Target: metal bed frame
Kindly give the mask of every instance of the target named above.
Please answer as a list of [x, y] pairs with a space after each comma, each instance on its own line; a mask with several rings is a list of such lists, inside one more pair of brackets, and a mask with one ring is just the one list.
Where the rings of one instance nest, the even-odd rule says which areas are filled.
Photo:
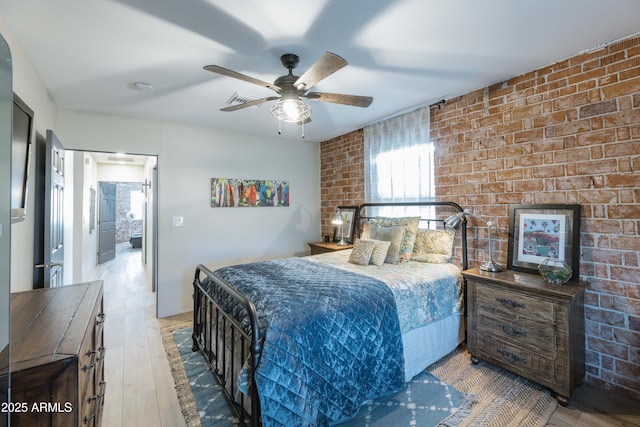
[[[257, 387], [253, 375], [260, 359], [263, 342], [258, 323], [258, 314], [253, 303], [247, 298], [203, 265], [197, 265], [193, 283], [194, 289], [193, 332], [192, 337], [193, 343], [192, 350], [202, 352], [211, 371], [219, 383], [235, 415], [243, 426], [246, 422], [253, 427], [261, 426], [260, 405]], [[370, 217], [361, 214], [369, 207], [446, 206], [461, 214], [465, 211], [455, 202], [431, 202], [397, 203], [365, 203], [359, 206], [355, 215], [355, 223], [359, 232], [361, 221]], [[207, 291], [201, 282], [204, 277], [209, 279], [217, 291], [234, 300], [246, 314], [249, 326], [245, 327], [230, 313], [226, 312], [219, 302]], [[242, 393], [238, 393], [234, 373], [238, 369], [237, 362], [233, 355], [240, 354], [240, 361], [248, 360], [250, 372], [252, 376], [249, 386], [250, 411], [246, 411], [247, 397]], [[462, 269], [467, 269], [467, 241], [466, 218], [462, 218], [461, 230]], [[444, 216], [440, 219], [422, 219], [428, 222], [444, 223]], [[223, 351], [219, 350], [222, 341]], [[229, 373], [232, 378], [226, 378]]]

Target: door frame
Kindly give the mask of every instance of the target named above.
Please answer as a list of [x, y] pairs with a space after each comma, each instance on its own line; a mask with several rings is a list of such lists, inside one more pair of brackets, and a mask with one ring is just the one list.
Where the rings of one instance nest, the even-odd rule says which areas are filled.
[[[150, 242], [150, 247], [145, 250], [151, 251], [152, 256], [146, 259], [141, 258], [141, 262], [147, 261], [151, 259], [150, 269], [146, 269], [151, 280], [151, 291], [156, 293], [156, 308], [157, 306], [157, 273], [158, 269], [157, 256], [158, 248], [158, 225], [157, 221], [158, 199], [157, 171], [159, 160], [159, 156], [155, 154], [148, 154], [128, 153], [124, 155], [138, 156], [142, 156], [155, 159], [155, 166], [153, 166], [151, 173], [152, 179], [151, 184], [147, 189], [151, 194], [151, 205], [147, 207], [147, 218], [152, 221], [151, 226], [146, 227], [145, 231], [151, 236], [144, 236], [143, 241]], [[77, 154], [91, 153], [89, 154], [111, 155], [115, 156], [121, 154], [116, 152], [81, 149], [67, 148], [67, 151], [72, 151]], [[91, 262], [97, 265], [97, 254], [98, 248], [96, 245], [94, 252], [83, 253], [82, 257], [91, 257]], [[84, 194], [83, 188], [76, 190], [82, 192], [83, 204], [89, 205], [89, 194]], [[100, 180], [96, 178], [96, 182], [91, 184], [97, 186]], [[74, 251], [82, 249], [74, 247]], [[96, 212], [96, 218], [100, 213]], [[97, 246], [97, 235], [96, 237], [96, 244]], [[95, 231], [97, 233], [97, 225]]]

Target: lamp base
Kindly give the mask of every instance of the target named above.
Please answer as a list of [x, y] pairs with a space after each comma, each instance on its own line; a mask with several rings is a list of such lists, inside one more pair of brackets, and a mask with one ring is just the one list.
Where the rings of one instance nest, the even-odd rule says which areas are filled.
[[343, 239], [342, 239], [337, 243], [335, 244], [338, 246], [347, 246], [350, 244], [348, 243]]
[[503, 271], [503, 267], [499, 264], [496, 263], [492, 261], [488, 261], [488, 262], [483, 263], [479, 268], [484, 271], [493, 272], [501, 272]]

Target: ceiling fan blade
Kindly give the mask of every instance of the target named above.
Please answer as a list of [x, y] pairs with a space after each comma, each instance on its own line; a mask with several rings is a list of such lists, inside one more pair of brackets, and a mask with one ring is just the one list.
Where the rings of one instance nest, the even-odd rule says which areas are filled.
[[311, 100], [354, 106], [365, 108], [372, 104], [373, 98], [368, 96], [360, 96], [354, 95], [340, 94], [321, 92], [309, 92], [303, 96]]
[[281, 88], [272, 84], [240, 73], [215, 65], [208, 65], [203, 67], [205, 70], [226, 76], [238, 79], [270, 89], [275, 91], [280, 94]]
[[330, 75], [334, 73], [348, 64], [348, 62], [341, 57], [331, 52], [325, 52], [293, 85], [300, 91], [306, 91], [320, 81]]
[[220, 111], [228, 112], [235, 111], [246, 108], [259, 105], [266, 102], [279, 99], [281, 97], [275, 96], [271, 97], [267, 97], [251, 101], [245, 102], [247, 103], [239, 104], [220, 109]]

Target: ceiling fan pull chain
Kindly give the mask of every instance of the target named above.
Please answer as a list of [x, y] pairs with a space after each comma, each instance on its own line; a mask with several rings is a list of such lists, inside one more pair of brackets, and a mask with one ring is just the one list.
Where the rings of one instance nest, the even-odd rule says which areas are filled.
[[303, 139], [305, 138], [304, 127], [304, 121], [302, 121], [301, 124], [301, 138]]
[[282, 132], [281, 127], [281, 121], [279, 120], [277, 120], [278, 124], [278, 133], [280, 136]]

